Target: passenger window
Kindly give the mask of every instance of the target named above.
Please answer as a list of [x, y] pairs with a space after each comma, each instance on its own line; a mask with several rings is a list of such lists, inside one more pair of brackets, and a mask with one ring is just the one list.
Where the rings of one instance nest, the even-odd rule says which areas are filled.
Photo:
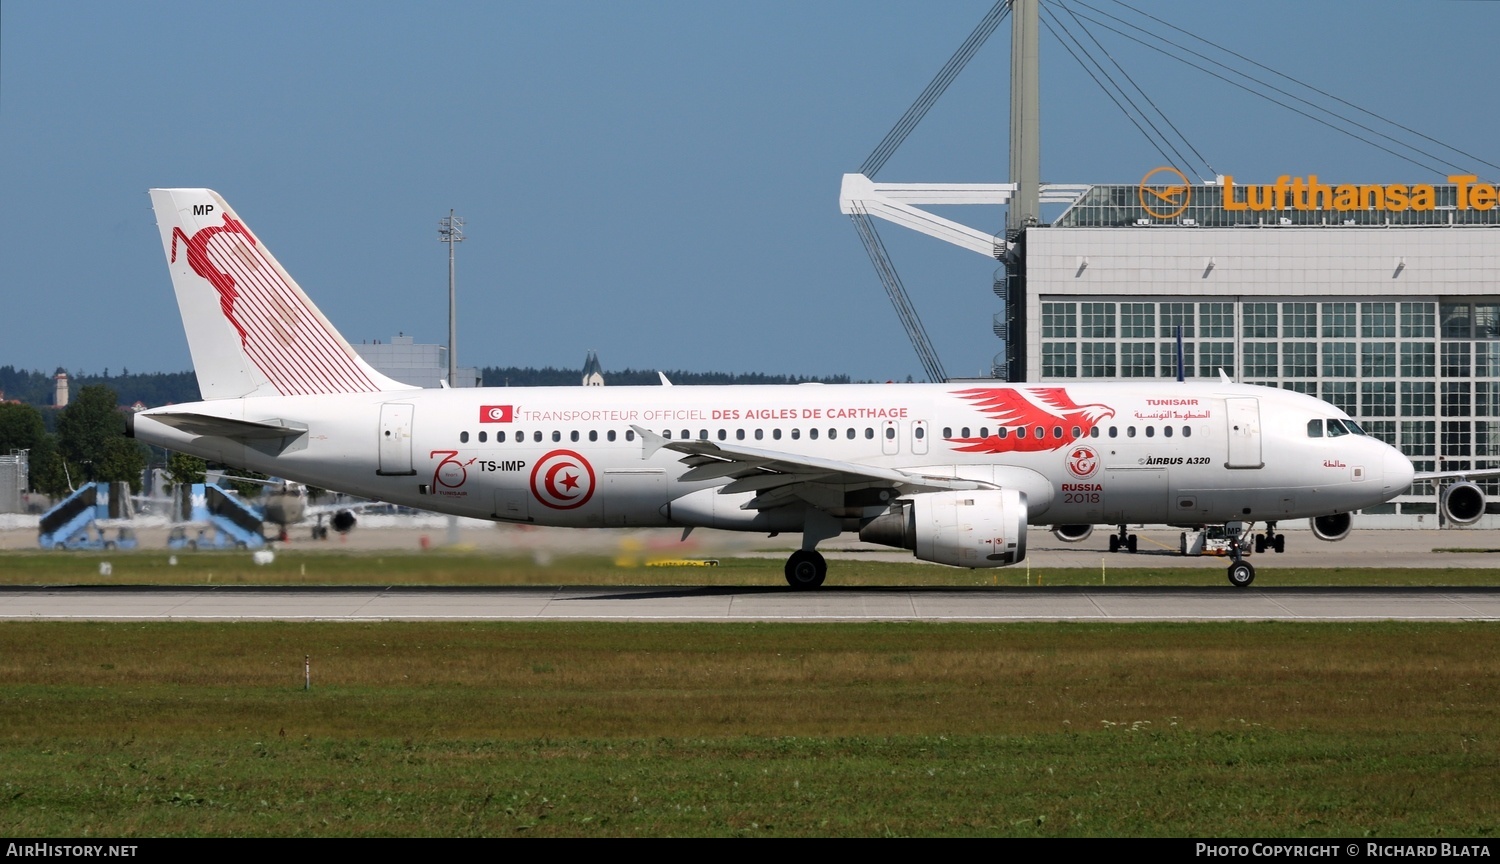
[[791, 431], [791, 436], [792, 440], [800, 440], [800, 428], [793, 428]]
[[616, 430], [608, 430], [606, 434], [607, 440], [611, 442], [616, 440]]
[[772, 430], [772, 436], [774, 440], [780, 440], [782, 437], [782, 431], [779, 427]]
[[670, 440], [672, 437], [672, 433], [670, 429], [665, 429], [667, 430], [663, 430], [663, 438]]
[[961, 429], [961, 433], [960, 437], [965, 438], [970, 438], [970, 427], [964, 427]]
[[885, 430], [885, 438], [888, 440], [893, 440], [895, 437], [895, 427], [887, 427]]
[[1072, 426], [1072, 438], [1076, 440], [1082, 437], [1082, 432], [1081, 428], [1077, 426]]
[[915, 431], [915, 437], [919, 440], [925, 438], [925, 427], [919, 427]]
[[745, 429], [736, 429], [735, 435], [737, 440], [745, 440]]
[[561, 435], [560, 431], [554, 430], [551, 437], [553, 442], [561, 442]]
[[690, 436], [690, 430], [683, 429], [680, 436], [682, 440], [687, 440]]
[[[589, 430], [589, 442], [597, 442], [598, 438], [598, 434], [597, 430]], [[499, 433], [503, 436], [504, 433]]]
[[754, 438], [757, 440], [763, 440], [763, 430], [759, 428], [754, 430]]
[[1045, 438], [1045, 431], [1044, 427], [1040, 426], [1036, 426], [1034, 431], [1035, 431], [1036, 438], [1041, 439]]
[[1090, 429], [1090, 438], [1097, 438], [1101, 437], [1101, 431], [1100, 427], [1095, 426]]
[[579, 431], [575, 430], [570, 433], [570, 440], [573, 442], [577, 442], [580, 440], [580, 436]]
[[543, 438], [543, 433], [539, 430], [533, 432], [533, 441], [537, 443], [542, 442]]
[[1182, 429], [1182, 437], [1191, 437], [1191, 427], [1185, 425]]
[[944, 427], [943, 432], [943, 438], [952, 438], [953, 436], [951, 427]]
[[625, 435], [625, 441], [633, 441], [635, 437], [635, 434], [633, 430], [626, 430]]
[[1026, 427], [1021, 426], [1016, 429], [1016, 437], [1019, 439], [1024, 439], [1026, 436]]
[[1053, 439], [1059, 439], [1063, 437], [1063, 429], [1060, 425], [1053, 428]]
[[819, 430], [815, 427], [809, 429], [809, 438], [812, 440], [817, 440], [819, 436]]
[[980, 427], [978, 434], [978, 437], [983, 438], [988, 438], [989, 436], [988, 427]]
[[1114, 426], [1110, 426], [1108, 431], [1109, 437], [1114, 438], [1118, 437], [1118, 427]]
[[846, 438], [851, 440], [856, 438], [856, 430], [851, 427], [847, 429]]
[[699, 432], [699, 439], [706, 441], [709, 439], [709, 432], [705, 429], [701, 429]]
[[1007, 438], [1009, 433], [1007, 427], [1002, 426], [997, 429], [997, 437], [1001, 439]]
[[497, 443], [502, 443], [506, 441], [506, 432], [502, 431], [498, 431], [496, 435], [495, 439]]
[[1132, 425], [1127, 427], [1126, 433], [1127, 437], [1132, 438], [1136, 436], [1136, 428]]
[[1148, 439], [1154, 437], [1154, 426], [1146, 426], [1145, 429], [1145, 435]]
[[485, 443], [487, 440], [487, 432], [483, 431], [478, 433], [478, 441], [481, 443]]
[[1173, 427], [1165, 426], [1163, 432], [1164, 436], [1169, 438], [1173, 436]]
[[717, 430], [717, 436], [718, 440], [723, 441], [727, 440], [727, 431], [721, 428]]
[[460, 443], [467, 443], [469, 440], [469, 433], [466, 431], [462, 431], [459, 436]]

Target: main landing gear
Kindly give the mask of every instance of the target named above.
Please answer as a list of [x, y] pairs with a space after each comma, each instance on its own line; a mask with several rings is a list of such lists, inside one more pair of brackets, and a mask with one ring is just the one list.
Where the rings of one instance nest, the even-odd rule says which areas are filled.
[[785, 566], [785, 577], [789, 585], [795, 589], [812, 589], [823, 585], [827, 572], [827, 563], [823, 556], [815, 550], [803, 550], [795, 551], [789, 558]]
[[1129, 533], [1125, 524], [1121, 524], [1117, 535], [1111, 535], [1109, 541], [1109, 552], [1114, 553], [1124, 549], [1131, 553], [1137, 552], [1137, 536]]
[[1268, 548], [1277, 553], [1284, 553], [1285, 547], [1285, 536], [1276, 532], [1276, 521], [1267, 521], [1265, 534], [1256, 534], [1254, 538], [1254, 548], [1256, 553], [1264, 553]]
[[816, 545], [823, 540], [838, 536], [842, 529], [841, 521], [821, 509], [809, 507], [804, 516], [802, 548], [790, 555], [785, 566], [785, 578], [792, 589], [803, 590], [814, 589], [823, 585], [827, 572], [827, 563], [823, 556], [815, 550]]

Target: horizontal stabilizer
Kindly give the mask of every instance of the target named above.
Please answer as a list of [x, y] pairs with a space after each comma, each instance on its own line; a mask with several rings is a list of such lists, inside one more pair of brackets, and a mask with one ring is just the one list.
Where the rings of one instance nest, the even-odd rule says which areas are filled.
[[277, 439], [295, 437], [305, 434], [307, 430], [305, 425], [297, 424], [293, 425], [275, 421], [256, 422], [231, 419], [193, 413], [153, 413], [148, 415], [150, 419], [194, 435], [219, 437], [242, 441]]

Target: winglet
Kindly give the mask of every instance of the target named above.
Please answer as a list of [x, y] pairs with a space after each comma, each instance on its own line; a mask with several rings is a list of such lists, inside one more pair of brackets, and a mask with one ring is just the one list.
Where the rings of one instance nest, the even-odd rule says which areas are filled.
[[1234, 383], [1232, 379], [1221, 366], [1218, 370], [1220, 378], [1220, 383], [1225, 384], [1230, 384]]
[[662, 386], [673, 386], [672, 383], [662, 371], [658, 370], [658, 375]]
[[643, 451], [642, 459], [648, 459], [669, 442], [667, 439], [659, 434], [639, 426], [633, 425], [629, 427], [642, 437]]

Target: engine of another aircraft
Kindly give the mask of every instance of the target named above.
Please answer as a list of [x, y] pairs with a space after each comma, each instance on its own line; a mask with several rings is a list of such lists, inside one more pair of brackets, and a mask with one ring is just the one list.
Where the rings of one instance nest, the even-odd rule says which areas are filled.
[[911, 550], [918, 559], [953, 566], [972, 568], [989, 568], [1011, 565], [1023, 560], [1026, 553], [1027, 505], [1025, 494], [1013, 489], [950, 491], [916, 494], [896, 501], [887, 510], [860, 529], [859, 536], [862, 541]]

